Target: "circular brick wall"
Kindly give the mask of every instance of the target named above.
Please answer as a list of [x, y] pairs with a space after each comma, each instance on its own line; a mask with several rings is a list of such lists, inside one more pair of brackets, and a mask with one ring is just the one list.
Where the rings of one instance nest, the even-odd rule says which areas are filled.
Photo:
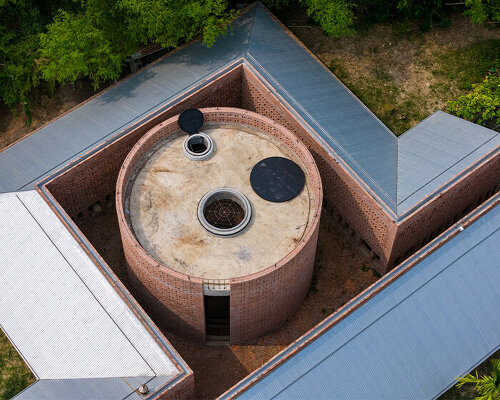
[[[280, 261], [254, 274], [227, 280], [230, 291], [230, 343], [239, 343], [252, 339], [281, 324], [295, 312], [302, 302], [308, 290], [312, 276], [321, 209], [322, 195], [321, 179], [313, 158], [303, 143], [285, 128], [266, 117], [249, 111], [232, 108], [206, 108], [201, 110], [207, 123], [237, 124], [260, 130], [277, 139], [295, 154], [306, 174], [310, 193], [310, 217], [304, 234], [293, 250]], [[136, 144], [126, 158], [119, 173], [116, 189], [116, 204], [121, 236], [133, 293], [141, 304], [159, 326], [194, 341], [206, 342], [203, 279], [178, 272], [161, 263], [146, 252], [135, 237], [125, 207], [129, 180], [133, 177], [135, 168], [147, 152], [162, 139], [178, 131], [178, 115], [158, 125], [146, 133]]]

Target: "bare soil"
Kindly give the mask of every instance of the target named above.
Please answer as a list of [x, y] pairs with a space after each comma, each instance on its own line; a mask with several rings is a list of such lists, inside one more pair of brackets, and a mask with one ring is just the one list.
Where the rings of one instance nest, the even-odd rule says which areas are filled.
[[[210, 346], [191, 343], [182, 338], [165, 331], [164, 333], [174, 347], [193, 370], [196, 378], [196, 395], [198, 399], [214, 399], [267, 361], [348, 301], [377, 280], [365, 258], [342, 234], [328, 215], [323, 215], [321, 222], [314, 278], [308, 295], [296, 314], [281, 327], [256, 340], [244, 345], [230, 346]], [[121, 246], [115, 208], [111, 205], [103, 213], [80, 224], [80, 228], [109, 265], [129, 289], [129, 284], [123, 252]]]
[[[470, 76], [459, 76], [462, 65], [464, 70], [476, 68], [475, 61], [466, 59], [472, 47], [487, 40], [500, 41], [500, 29], [492, 25], [473, 25], [467, 17], [457, 14], [452, 16], [450, 26], [446, 28], [436, 27], [424, 33], [420, 32], [416, 26], [411, 26], [403, 32], [398, 31], [398, 26], [387, 24], [376, 24], [364, 29], [360, 29], [353, 36], [339, 39], [325, 36], [320, 26], [310, 24], [307, 19], [291, 21], [288, 25], [290, 30], [328, 67], [397, 135], [401, 134], [435, 111], [445, 109], [448, 101], [453, 100], [470, 89], [470, 84], [483, 79], [487, 71], [472, 71]], [[500, 54], [500, 42], [497, 42], [497, 54]], [[463, 59], [459, 54], [463, 49]]]
[[31, 110], [32, 122], [30, 128], [26, 124], [26, 120], [23, 108], [19, 105], [12, 110], [0, 101], [0, 149], [28, 135], [39, 128], [83, 102], [94, 94], [92, 86], [89, 81], [82, 81], [77, 83], [75, 87], [68, 85], [59, 86], [55, 91], [53, 97], [46, 94], [40, 94], [37, 98], [35, 102], [30, 108]]

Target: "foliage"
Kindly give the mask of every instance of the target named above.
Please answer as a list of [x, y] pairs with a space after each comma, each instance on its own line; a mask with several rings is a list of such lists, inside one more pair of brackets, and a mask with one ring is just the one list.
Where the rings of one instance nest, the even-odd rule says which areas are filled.
[[354, 17], [353, 5], [343, 0], [303, 0], [307, 7], [307, 14], [312, 17], [312, 19], [323, 27], [325, 34], [330, 36], [339, 37], [352, 34], [353, 32], [352, 26]]
[[486, 77], [482, 83], [473, 85], [473, 90], [469, 93], [460, 97], [456, 100], [448, 103], [448, 110], [455, 115], [485, 126], [488, 122], [492, 122], [496, 126], [500, 126], [500, 76], [497, 74], [492, 74]]
[[484, 375], [479, 377], [477, 370], [475, 375], [469, 374], [458, 379], [457, 387], [461, 387], [465, 384], [471, 383], [475, 385], [475, 391], [477, 395], [476, 400], [496, 400], [500, 399], [500, 360], [498, 359], [491, 360], [493, 369], [491, 375]]
[[42, 59], [40, 70], [42, 78], [52, 84], [56, 81], [60, 83], [70, 82], [74, 83], [78, 78], [89, 77], [94, 83], [94, 88], [98, 87], [100, 82], [110, 79], [117, 80], [122, 68], [122, 59], [125, 55], [119, 46], [111, 42], [104, 31], [92, 25], [89, 20], [84, 14], [77, 14], [61, 11], [53, 23], [48, 26], [47, 32], [40, 35], [41, 54]]
[[465, 4], [468, 8], [465, 13], [470, 16], [472, 21], [475, 23], [482, 23], [490, 19], [496, 22], [500, 22], [500, 1], [496, 0], [465, 0]]
[[10, 399], [34, 381], [34, 377], [12, 345], [0, 329], [0, 400], [5, 400]]
[[382, 22], [392, 18], [400, 22], [411, 20], [417, 22], [422, 30], [426, 30], [437, 24], [441, 26], [448, 26], [450, 22], [448, 18], [449, 13], [454, 10], [460, 10], [469, 15], [474, 23], [482, 23], [488, 20], [500, 22], [500, 0], [465, 0], [465, 3], [456, 2], [455, 4], [442, 0], [263, 0], [265, 4], [273, 10], [281, 11], [287, 8], [305, 7], [308, 15], [323, 27], [325, 34], [338, 37], [352, 34], [354, 25], [375, 22]]
[[12, 109], [17, 103], [22, 105], [29, 121], [29, 105], [32, 100], [34, 89], [47, 83], [53, 88], [56, 83], [73, 83], [82, 78], [90, 78], [96, 88], [104, 81], [118, 79], [122, 71], [124, 60], [138, 49], [141, 44], [157, 43], [172, 48], [201, 34], [205, 46], [211, 46], [219, 35], [225, 33], [229, 23], [237, 12], [228, 9], [227, 0], [57, 0], [44, 2], [33, 0], [0, 0], [0, 98]]

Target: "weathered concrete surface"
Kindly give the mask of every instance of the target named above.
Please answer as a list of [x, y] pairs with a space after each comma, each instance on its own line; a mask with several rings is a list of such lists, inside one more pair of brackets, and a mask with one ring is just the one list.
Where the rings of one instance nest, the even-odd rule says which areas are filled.
[[[256, 163], [265, 157], [280, 156], [290, 158], [300, 165], [300, 161], [282, 144], [262, 132], [232, 125], [204, 126], [203, 131], [213, 138], [216, 148], [214, 156], [207, 161], [191, 161], [183, 154], [182, 145], [185, 135], [174, 135], [167, 141], [147, 154], [148, 159], [133, 181], [129, 202], [130, 218], [135, 235], [143, 247], [154, 257], [171, 268], [189, 275], [207, 279], [225, 279], [247, 275], [269, 267], [287, 255], [301, 238], [310, 218], [310, 201], [309, 180], [306, 176], [306, 186], [299, 196], [286, 203], [273, 203], [263, 200], [253, 192], [249, 179], [251, 170]], [[230, 187], [245, 194], [252, 204], [253, 216], [249, 226], [239, 235], [229, 238], [218, 237], [206, 231], [199, 222], [197, 216], [198, 202], [206, 192], [219, 187]]]

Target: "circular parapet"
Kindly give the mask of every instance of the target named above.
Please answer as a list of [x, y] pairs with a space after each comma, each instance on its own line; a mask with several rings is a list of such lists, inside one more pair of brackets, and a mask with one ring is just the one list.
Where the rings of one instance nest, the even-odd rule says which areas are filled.
[[[305, 297], [312, 277], [322, 197], [321, 179], [312, 156], [300, 140], [282, 126], [265, 117], [249, 111], [231, 108], [209, 108], [200, 110], [204, 117], [203, 134], [217, 144], [217, 151], [207, 160], [195, 161], [185, 156], [185, 137], [179, 129], [178, 116], [170, 118], [152, 129], [139, 140], [126, 158], [118, 177], [116, 199], [120, 230], [133, 293], [157, 324], [184, 337], [201, 342], [218, 335], [233, 343], [239, 343], [252, 339], [281, 324], [294, 313]], [[291, 200], [279, 203], [267, 201], [253, 191], [250, 182], [250, 174], [253, 166], [265, 157], [286, 157], [300, 167], [305, 177], [305, 184], [301, 193]], [[190, 149], [205, 151], [200, 147]], [[221, 330], [221, 323], [228, 325]]]
[[214, 151], [214, 143], [212, 139], [206, 134], [201, 132], [189, 136], [184, 139], [183, 145], [183, 149], [184, 153], [189, 159], [201, 161], [209, 159], [212, 155]]

